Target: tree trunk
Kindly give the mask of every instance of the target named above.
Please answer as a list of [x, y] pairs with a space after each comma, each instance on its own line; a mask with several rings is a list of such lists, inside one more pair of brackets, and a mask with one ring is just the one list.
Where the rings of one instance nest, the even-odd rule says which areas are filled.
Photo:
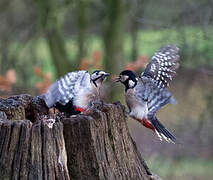
[[[106, 16], [104, 22], [105, 23], [104, 30], [104, 42], [105, 54], [104, 69], [108, 72], [109, 72], [114, 75], [119, 73], [123, 70], [124, 66], [123, 48], [124, 40], [125, 19], [126, 5], [127, 5], [125, 0], [105, 0], [105, 8]], [[109, 97], [109, 99], [113, 101], [119, 98], [121, 93], [113, 88], [110, 88], [106, 91], [108, 92], [107, 97]], [[111, 85], [108, 86], [111, 87]]]
[[46, 36], [48, 46], [49, 46], [50, 53], [52, 57], [53, 62], [55, 66], [57, 77], [60, 77], [69, 72], [73, 70], [75, 66], [75, 63], [71, 64], [66, 50], [64, 37], [63, 37], [62, 33], [63, 23], [63, 17], [62, 19], [58, 12], [58, 7], [59, 9], [61, 5], [59, 1], [53, 0], [44, 0], [46, 1], [40, 0], [33, 0], [37, 3], [40, 19], [40, 23], [42, 30]]
[[1, 148], [0, 157], [0, 176], [2, 180], [10, 179], [33, 180], [48, 179], [52, 180], [56, 179], [61, 180], [70, 180], [67, 168], [66, 156], [66, 152], [64, 144], [63, 133], [63, 126], [61, 122], [56, 122], [51, 129], [50, 120], [38, 121], [32, 125], [29, 120], [19, 120], [15, 121], [3, 120], [0, 123], [0, 150]]
[[[149, 170], [137, 149], [137, 148], [129, 133], [124, 112], [124, 108], [120, 103], [112, 104], [106, 104], [98, 103], [93, 106], [86, 115], [77, 115], [66, 118], [60, 113], [57, 115], [47, 115], [47, 109], [43, 102], [40, 98], [27, 95], [19, 95], [4, 100], [0, 98], [0, 176], [2, 180], [7, 179], [48, 179], [52, 180], [57, 179], [61, 180], [66, 179], [81, 180], [85, 179], [98, 180], [113, 180], [138, 179], [145, 180], [150, 179], [150, 174]], [[25, 119], [28, 117], [31, 121]], [[12, 111], [17, 113], [11, 114]]]
[[[67, 159], [63, 135], [63, 124], [57, 120], [54, 124], [55, 119], [46, 119], [43, 115], [48, 112], [43, 101], [41, 99], [27, 95], [10, 97], [6, 100], [0, 99], [0, 110], [1, 114], [0, 119], [0, 178], [2, 180], [17, 179], [26, 180], [30, 179], [35, 180], [47, 179], [70, 180], [67, 168]], [[32, 121], [25, 120], [27, 116]], [[43, 118], [39, 120], [42, 116]]]
[[105, 104], [101, 107], [97, 107], [93, 109], [88, 116], [81, 115], [68, 119], [63, 119], [64, 129], [64, 135], [67, 153], [68, 155], [68, 167], [70, 172], [70, 179], [107, 179], [111, 180], [138, 179], [147, 179], [147, 174], [146, 169], [148, 170], [135, 145], [130, 135], [124, 115], [123, 107], [119, 104]]
[[79, 65], [83, 57], [84, 58], [86, 56], [87, 50], [86, 42], [87, 38], [88, 19], [88, 8], [89, 2], [84, 0], [78, 0], [76, 6], [76, 18], [75, 16], [77, 28], [77, 34], [78, 52], [76, 64], [76, 68], [79, 68]]

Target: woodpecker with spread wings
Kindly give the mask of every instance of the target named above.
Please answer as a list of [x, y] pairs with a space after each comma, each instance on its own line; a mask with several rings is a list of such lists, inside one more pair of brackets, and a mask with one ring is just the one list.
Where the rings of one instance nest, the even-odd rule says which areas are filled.
[[82, 71], [77, 71], [71, 72], [67, 74], [51, 85], [46, 93], [41, 96], [44, 100], [47, 106], [50, 108], [54, 107], [55, 108], [62, 112], [66, 112], [70, 115], [78, 114], [87, 110], [92, 102], [99, 100], [100, 100], [100, 90], [102, 83], [108, 75], [110, 74], [103, 71], [97, 70], [95, 71], [90, 75], [88, 71], [80, 70]]
[[170, 92], [166, 89], [176, 73], [176, 69], [177, 69], [179, 65], [178, 63], [179, 57], [178, 53], [179, 49], [174, 45], [167, 45], [167, 46], [160, 48], [154, 55], [149, 63], [146, 67], [144, 72], [138, 78], [132, 71], [126, 70], [122, 71], [116, 81], [123, 83], [125, 87], [125, 95], [126, 103], [129, 109], [129, 115], [138, 121], [143, 125], [148, 128], [153, 130], [158, 136], [160, 140], [164, 139], [168, 142], [172, 142], [173, 143], [177, 142], [176, 138], [160, 123], [155, 114], [162, 107], [168, 103], [172, 104], [176, 104], [175, 100], [172, 96]]

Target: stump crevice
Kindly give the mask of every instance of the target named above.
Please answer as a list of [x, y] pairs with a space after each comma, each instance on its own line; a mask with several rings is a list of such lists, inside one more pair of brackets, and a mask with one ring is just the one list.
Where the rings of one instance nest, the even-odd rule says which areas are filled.
[[138, 179], [145, 180], [149, 179], [150, 172], [145, 162], [138, 151], [135, 143], [131, 138], [126, 121], [124, 107], [120, 103], [108, 104], [103, 103], [94, 105], [85, 115], [80, 114], [66, 118], [63, 114], [53, 115], [48, 114], [48, 110], [43, 100], [38, 97], [33, 97], [29, 95], [20, 95], [11, 97], [7, 99], [0, 99], [0, 175], [1, 179], [46, 179], [55, 180], [53, 179], [66, 180], [72, 179], [81, 180], [85, 179], [98, 180], [127, 180]]

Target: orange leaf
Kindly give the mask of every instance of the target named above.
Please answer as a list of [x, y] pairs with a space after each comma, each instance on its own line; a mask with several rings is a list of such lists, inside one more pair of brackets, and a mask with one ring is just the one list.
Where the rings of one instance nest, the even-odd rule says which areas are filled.
[[16, 81], [16, 73], [14, 69], [9, 69], [6, 73], [5, 77], [7, 80], [8, 81], [12, 84], [14, 84]]
[[11, 91], [12, 86], [16, 81], [16, 73], [14, 69], [9, 69], [4, 76], [0, 76], [0, 90], [5, 91]]
[[134, 72], [142, 68], [145, 68], [147, 63], [147, 58], [144, 56], [139, 56], [137, 60], [126, 65], [125, 69], [126, 69], [130, 70]]
[[42, 81], [41, 82], [37, 82], [35, 85], [36, 89], [38, 90], [40, 94], [45, 93], [50, 85], [51, 85], [52, 81], [51, 80], [51, 75], [50, 73], [46, 73], [42, 72], [41, 68], [37, 66], [36, 66], [32, 69], [34, 69], [34, 73], [42, 79]]
[[81, 61], [79, 68], [81, 70], [88, 70], [90, 64], [88, 60], [89, 59], [83, 58]]
[[40, 77], [43, 78], [44, 76], [44, 75], [40, 67], [38, 66], [34, 66], [33, 69], [35, 74]]
[[97, 63], [101, 60], [102, 56], [102, 53], [101, 52], [96, 50], [96, 52], [95, 50], [92, 54], [93, 63], [95, 64]]

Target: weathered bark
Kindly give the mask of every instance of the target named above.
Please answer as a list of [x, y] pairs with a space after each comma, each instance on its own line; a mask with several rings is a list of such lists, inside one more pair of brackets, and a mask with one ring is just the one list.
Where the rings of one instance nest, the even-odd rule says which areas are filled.
[[52, 180], [56, 179], [61, 180], [69, 180], [69, 176], [67, 168], [66, 155], [63, 136], [63, 127], [62, 123], [58, 122], [54, 123], [53, 127], [51, 128], [49, 120], [45, 121], [46, 120], [37, 122], [32, 125], [29, 120], [21, 120], [15, 121], [1, 120], [0, 123], [0, 164], [0, 176], [2, 180], [7, 179], [35, 180], [39, 179], [48, 179]]
[[48, 109], [46, 106], [44, 101], [40, 98], [36, 96], [37, 97], [33, 97], [29, 95], [25, 94], [22, 95], [10, 97], [7, 99], [1, 99], [0, 97], [0, 113], [1, 111], [0, 119], [4, 119], [6, 118], [9, 120], [20, 120], [27, 119], [33, 121], [31, 122], [35, 122], [38, 117], [42, 115], [48, 114]]
[[147, 174], [146, 170], [147, 168], [137, 149], [135, 144], [130, 136], [123, 110], [120, 104], [108, 104], [101, 107], [93, 109], [88, 116], [81, 115], [68, 119], [63, 119], [64, 129], [64, 135], [67, 153], [68, 155], [68, 167], [70, 172], [70, 179], [107, 179], [111, 180], [138, 179], [147, 179]]
[[[34, 98], [28, 95], [21, 95], [12, 97], [6, 100], [0, 99], [0, 175], [1, 179], [48, 179], [52, 180], [57, 179], [74, 179], [109, 180], [138, 179], [145, 180], [149, 179], [149, 171], [136, 146], [129, 133], [127, 125], [123, 106], [119, 103], [113, 104], [95, 104], [86, 115], [71, 116], [70, 118], [66, 118], [61, 114], [52, 116], [46, 115], [46, 107], [40, 98]], [[33, 119], [26, 121], [26, 114]], [[17, 112], [13, 117], [12, 111]], [[41, 112], [36, 110], [39, 106]], [[23, 120], [15, 120], [19, 119], [23, 118]]]
[[[33, 97], [28, 95], [19, 95], [21, 96], [16, 96], [6, 99], [0, 99], [0, 145], [0, 180], [9, 179], [33, 179], [31, 180], [40, 179], [50, 179], [52, 180], [57, 179], [61, 180], [65, 179], [69, 180], [69, 176], [67, 168], [66, 152], [63, 135], [63, 125], [61, 122], [45, 118], [44, 114], [47, 114], [48, 110], [43, 101], [43, 100], [37, 97]], [[31, 121], [25, 119], [27, 118], [31, 120]]]

